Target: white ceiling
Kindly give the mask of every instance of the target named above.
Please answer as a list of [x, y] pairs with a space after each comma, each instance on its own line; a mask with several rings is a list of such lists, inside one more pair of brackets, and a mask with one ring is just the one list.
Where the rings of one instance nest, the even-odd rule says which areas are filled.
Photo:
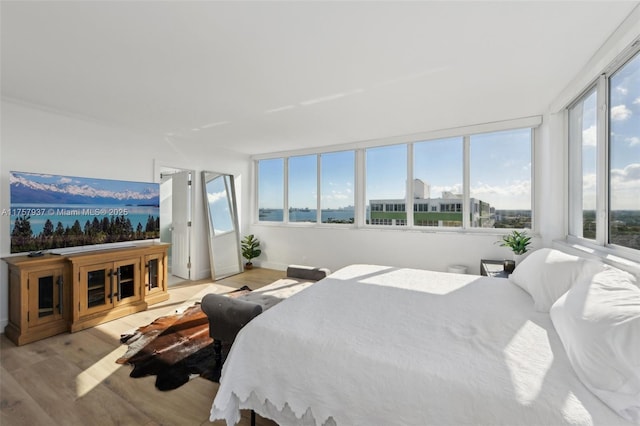
[[1, 1], [1, 73], [3, 98], [132, 129], [175, 143], [214, 145], [249, 154], [256, 154], [361, 141], [541, 114], [638, 3], [629, 1], [396, 2], [288, 1], [284, 2], [158, 1]]

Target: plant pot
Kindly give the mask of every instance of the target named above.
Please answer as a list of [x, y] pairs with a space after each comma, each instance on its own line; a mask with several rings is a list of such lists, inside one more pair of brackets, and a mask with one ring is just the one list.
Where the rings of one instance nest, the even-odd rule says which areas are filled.
[[245, 265], [245, 270], [249, 270], [253, 268], [253, 264], [251, 262], [247, 262]]

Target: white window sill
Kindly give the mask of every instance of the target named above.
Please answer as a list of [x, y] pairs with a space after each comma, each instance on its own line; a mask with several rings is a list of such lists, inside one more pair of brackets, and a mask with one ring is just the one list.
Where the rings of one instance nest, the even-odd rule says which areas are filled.
[[553, 247], [572, 254], [589, 258], [601, 260], [605, 263], [623, 270], [625, 270], [640, 276], [640, 255], [628, 254], [626, 250], [622, 253], [610, 248], [594, 245], [578, 240], [574, 240], [569, 238], [564, 240], [557, 240], [553, 241]]

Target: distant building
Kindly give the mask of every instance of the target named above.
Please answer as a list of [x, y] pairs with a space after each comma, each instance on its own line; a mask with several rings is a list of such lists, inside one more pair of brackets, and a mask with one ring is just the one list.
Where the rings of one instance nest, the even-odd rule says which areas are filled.
[[[463, 220], [463, 198], [461, 194], [456, 194], [447, 191], [442, 193], [441, 198], [430, 198], [430, 186], [419, 179], [414, 179], [413, 220], [415, 226], [454, 227], [461, 227]], [[369, 224], [376, 225], [407, 226], [406, 203], [404, 199], [387, 199], [385, 200], [370, 200], [370, 213]], [[492, 228], [495, 224], [495, 210], [488, 203], [472, 197], [469, 202], [470, 226]]]
[[414, 184], [413, 189], [414, 195], [413, 199], [426, 199], [430, 198], [430, 185], [426, 183], [419, 179], [414, 179]]

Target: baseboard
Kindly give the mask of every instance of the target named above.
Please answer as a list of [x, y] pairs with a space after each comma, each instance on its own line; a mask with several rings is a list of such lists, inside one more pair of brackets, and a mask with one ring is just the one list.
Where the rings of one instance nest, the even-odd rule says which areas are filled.
[[275, 262], [263, 261], [260, 262], [254, 261], [254, 266], [263, 268], [268, 269], [270, 269], [282, 271], [286, 271], [288, 266], [290, 265], [286, 264], [283, 264]]

